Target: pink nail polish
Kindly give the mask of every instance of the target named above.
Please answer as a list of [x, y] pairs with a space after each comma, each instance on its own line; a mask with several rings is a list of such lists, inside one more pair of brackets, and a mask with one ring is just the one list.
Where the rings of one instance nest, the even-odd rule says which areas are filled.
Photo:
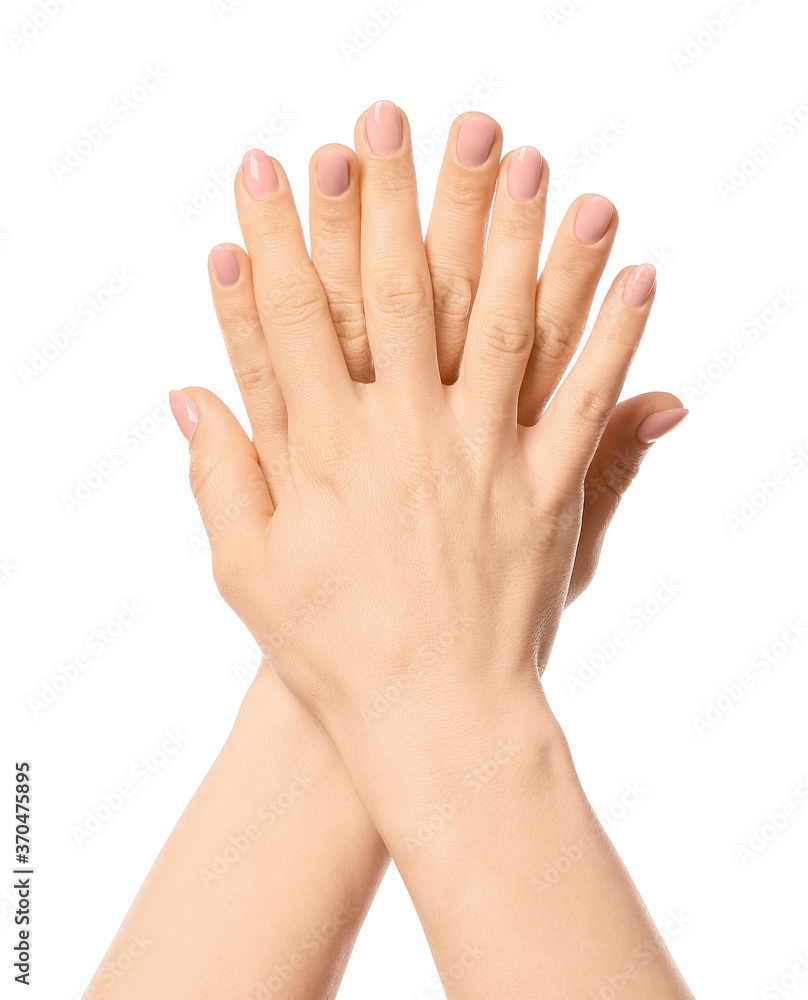
[[530, 200], [537, 194], [541, 175], [543, 161], [540, 153], [534, 147], [524, 146], [511, 155], [508, 174], [508, 188], [511, 196], [517, 200]]
[[245, 186], [252, 197], [257, 200], [264, 200], [278, 191], [278, 178], [273, 163], [266, 153], [259, 149], [251, 149], [244, 154], [242, 169]]
[[642, 442], [648, 444], [655, 442], [680, 424], [688, 414], [689, 410], [682, 408], [673, 408], [652, 413], [641, 422], [635, 433], [637, 438]]
[[635, 268], [628, 280], [624, 290], [623, 299], [625, 304], [634, 308], [642, 306], [646, 301], [656, 281], [656, 270], [652, 264], [644, 264]]
[[192, 438], [198, 423], [198, 411], [192, 399], [187, 394], [173, 389], [169, 394], [170, 407], [180, 429], [189, 442]]
[[238, 283], [240, 271], [237, 257], [230, 247], [220, 245], [213, 248], [211, 252], [211, 261], [217, 280], [222, 287], [228, 288]]
[[472, 167], [480, 166], [488, 159], [495, 137], [494, 129], [490, 122], [481, 118], [469, 118], [462, 121], [458, 134], [456, 145], [456, 152], [459, 162], [464, 165]]
[[343, 194], [348, 188], [350, 181], [350, 173], [348, 160], [341, 152], [334, 150], [326, 150], [319, 155], [317, 163], [318, 181], [321, 192], [328, 197], [337, 197]]
[[606, 198], [599, 196], [593, 196], [582, 203], [578, 211], [574, 226], [574, 231], [577, 238], [586, 244], [593, 244], [599, 241], [605, 234], [610, 224], [614, 211], [612, 203]]
[[368, 141], [373, 151], [380, 155], [389, 155], [399, 150], [402, 142], [402, 128], [399, 110], [395, 104], [389, 101], [380, 101], [373, 105], [367, 115], [366, 124]]

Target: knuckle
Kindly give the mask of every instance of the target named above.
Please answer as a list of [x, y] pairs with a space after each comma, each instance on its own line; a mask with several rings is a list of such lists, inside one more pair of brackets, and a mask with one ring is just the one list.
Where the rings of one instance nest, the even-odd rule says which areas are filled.
[[579, 338], [574, 324], [556, 317], [550, 317], [542, 315], [537, 319], [534, 353], [541, 362], [551, 362], [557, 365], [566, 364], [574, 353]]
[[248, 591], [251, 568], [235, 547], [231, 539], [224, 537], [234, 527], [243, 509], [243, 504], [228, 495], [222, 459], [209, 456], [192, 462], [190, 479], [192, 491], [199, 505], [210, 544], [213, 576], [218, 590], [229, 604], [234, 604]]
[[346, 342], [354, 341], [366, 335], [365, 319], [363, 301], [355, 299], [338, 298], [332, 296], [329, 300], [329, 310], [337, 333], [341, 341]]
[[[344, 244], [346, 228], [346, 205], [341, 200], [322, 197], [317, 200], [316, 207], [312, 205], [310, 211], [321, 236], [327, 236], [329, 243], [334, 245], [335, 250]], [[319, 250], [327, 249], [324, 244]]]
[[601, 308], [591, 335], [611, 350], [618, 352], [623, 358], [630, 359], [636, 351], [644, 328], [644, 324], [638, 324], [633, 318], [627, 318], [622, 310], [622, 300], [608, 299]]
[[431, 282], [428, 276], [417, 273], [405, 265], [399, 270], [385, 269], [376, 274], [371, 283], [371, 300], [374, 311], [381, 317], [388, 320], [410, 320], [427, 316], [432, 312], [432, 295]]
[[412, 158], [407, 156], [391, 156], [363, 165], [369, 183], [381, 193], [392, 193], [409, 192], [415, 185], [415, 170]]
[[220, 326], [225, 337], [229, 341], [235, 343], [247, 342], [259, 336], [263, 338], [263, 332], [258, 315], [254, 310], [232, 305], [225, 305], [219, 304], [216, 311]]
[[324, 309], [324, 295], [313, 274], [308, 268], [292, 268], [277, 276], [265, 300], [259, 304], [259, 314], [274, 326], [290, 330], [298, 330], [310, 325], [322, 318]]
[[435, 317], [454, 323], [464, 322], [468, 317], [470, 313], [475, 291], [472, 281], [465, 276], [443, 272], [432, 275], [432, 285]]
[[571, 400], [574, 413], [581, 420], [588, 424], [595, 426], [601, 426], [605, 424], [612, 410], [612, 404], [600, 388], [585, 384], [575, 386], [572, 393]]
[[462, 174], [452, 176], [446, 184], [440, 190], [439, 195], [447, 204], [450, 210], [457, 213], [458, 219], [466, 220], [469, 215], [469, 208], [476, 209], [488, 207], [490, 196], [486, 185], [482, 183], [477, 176], [470, 176], [464, 172]]
[[533, 344], [534, 332], [532, 325], [506, 313], [501, 313], [488, 320], [483, 331], [484, 343], [489, 350], [498, 354], [521, 355], [528, 351]]
[[623, 366], [627, 369], [638, 349], [642, 330], [633, 329], [628, 325], [618, 324], [616, 328], [609, 339], [616, 352], [619, 352], [623, 360]]
[[564, 287], [589, 280], [593, 274], [593, 262], [591, 253], [583, 253], [580, 244], [567, 244], [554, 248], [553, 252], [557, 263], [557, 271], [564, 276]]
[[504, 238], [511, 243], [526, 244], [525, 249], [538, 253], [544, 219], [544, 199], [539, 200], [520, 201], [501, 221], [501, 227]]
[[189, 468], [189, 479], [192, 492], [197, 504], [202, 508], [209, 494], [216, 484], [220, 476], [221, 459], [214, 455], [193, 453]]
[[301, 237], [300, 219], [296, 211], [285, 194], [281, 195], [276, 194], [274, 198], [263, 201], [252, 201], [247, 205], [242, 205], [239, 214], [246, 243], [251, 248], [248, 252], [253, 268], [253, 277], [260, 266], [256, 268], [257, 261], [266, 261], [271, 265], [278, 261], [282, 263], [285, 259], [282, 255], [286, 248], [298, 244]]
[[619, 500], [637, 476], [641, 462], [640, 458], [637, 454], [626, 449], [622, 449], [609, 456], [608, 463], [598, 462], [595, 467], [594, 481], [586, 497], [590, 502], [605, 493], [610, 495]]
[[265, 393], [273, 386], [274, 375], [271, 365], [267, 363], [255, 362], [248, 362], [238, 365], [234, 365], [234, 373], [239, 383], [246, 392], [253, 393]]

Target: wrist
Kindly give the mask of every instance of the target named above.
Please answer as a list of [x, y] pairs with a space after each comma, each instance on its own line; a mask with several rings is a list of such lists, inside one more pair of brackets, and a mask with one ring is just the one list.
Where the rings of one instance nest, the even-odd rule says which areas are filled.
[[485, 684], [474, 674], [447, 694], [439, 677], [387, 705], [385, 711], [344, 716], [333, 735], [352, 780], [383, 836], [419, 826], [425, 816], [471, 812], [498, 789], [514, 780], [540, 783], [570, 758], [564, 734], [551, 711], [535, 672], [531, 669], [509, 684]]
[[278, 766], [282, 760], [288, 768], [296, 767], [314, 775], [337, 773], [345, 775], [333, 743], [322, 725], [288, 688], [264, 659], [244, 697], [231, 735], [252, 745], [252, 752], [257, 759], [273, 759]]

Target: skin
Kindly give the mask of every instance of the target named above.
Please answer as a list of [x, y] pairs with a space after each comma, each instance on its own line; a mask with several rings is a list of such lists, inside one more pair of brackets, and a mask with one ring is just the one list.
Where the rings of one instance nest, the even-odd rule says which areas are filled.
[[323, 730], [283, 686], [272, 670], [264, 665], [248, 691], [227, 742], [171, 834], [84, 995], [84, 1000], [188, 1000], [211, 997], [223, 1000], [334, 996], [358, 931], [387, 863], [387, 853], [348, 781]]
[[[249, 256], [235, 246], [242, 274], [235, 288], [222, 289], [211, 267], [214, 301], [252, 426], [252, 443], [220, 400], [201, 389], [186, 390], [200, 411], [192, 446], [192, 484], [211, 537], [216, 581], [287, 683], [264, 664], [248, 694], [228, 743], [169, 840], [86, 996], [124, 999], [161, 989], [171, 997], [332, 996], [387, 860], [387, 843], [415, 900], [450, 997], [486, 997], [508, 980], [520, 989], [574, 996], [635, 960], [623, 995], [689, 996], [580, 788], [565, 743], [538, 685], [561, 611], [590, 581], [608, 522], [648, 448], [633, 433], [646, 414], [680, 405], [674, 396], [657, 392], [613, 406], [651, 304], [632, 311], [618, 301], [627, 272], [617, 278], [573, 381], [535, 427], [575, 350], [615, 235], [616, 212], [605, 237], [592, 247], [577, 240], [572, 229], [580, 198], [562, 223], [538, 286], [535, 280], [548, 170], [530, 204], [509, 198], [499, 126], [489, 162], [471, 170], [456, 162], [452, 129], [425, 246], [420, 238], [407, 122], [401, 154], [377, 158], [366, 142], [363, 116], [357, 125], [356, 152], [337, 146], [351, 162], [351, 186], [338, 200], [320, 195], [312, 158], [312, 265], [308, 260], [284, 174], [277, 195], [256, 204], [237, 177], [237, 203]], [[262, 830], [230, 873], [203, 877], [213, 854], [252, 826]], [[578, 844], [582, 861], [546, 900], [537, 873]], [[138, 930], [156, 942], [125, 975], [102, 982]], [[255, 822], [259, 812], [301, 778], [306, 790], [268, 829]], [[308, 623], [298, 623], [299, 607], [324, 587], [334, 592]], [[417, 554], [424, 534], [448, 559], [441, 570]], [[425, 838], [437, 802], [454, 812], [437, 836]], [[377, 694], [402, 676], [407, 683], [381, 712]], [[484, 261], [482, 246], [496, 177], [501, 181]], [[466, 552], [500, 554], [472, 573]], [[496, 781], [473, 777], [478, 766], [494, 761]], [[390, 275], [406, 275], [394, 303], [389, 298]], [[481, 497], [497, 512], [497, 531], [481, 513]], [[476, 790], [460, 809], [450, 803], [468, 786]], [[448, 637], [448, 655], [436, 660], [437, 636]], [[582, 958], [581, 949], [596, 939], [599, 955]], [[407, 630], [401, 628], [401, 607], [413, 609]], [[462, 523], [462, 544], [445, 526]], [[537, 959], [535, 938], [552, 941]], [[220, 520], [235, 498], [240, 514]]]

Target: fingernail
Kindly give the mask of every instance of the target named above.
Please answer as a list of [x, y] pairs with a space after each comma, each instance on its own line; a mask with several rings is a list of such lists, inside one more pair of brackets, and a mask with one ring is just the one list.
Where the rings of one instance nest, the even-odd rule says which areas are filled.
[[656, 270], [652, 264], [644, 264], [637, 267], [630, 276], [625, 286], [623, 298], [625, 304], [631, 307], [638, 307], [643, 305], [647, 299], [656, 281]]
[[456, 145], [456, 152], [459, 162], [464, 165], [474, 167], [482, 165], [488, 159], [495, 137], [494, 129], [490, 122], [482, 118], [469, 118], [463, 120], [459, 130]]
[[349, 161], [341, 152], [333, 150], [326, 150], [319, 155], [317, 163], [318, 181], [321, 192], [328, 197], [337, 197], [343, 194], [348, 188], [350, 181]]
[[217, 280], [222, 287], [228, 288], [238, 283], [240, 271], [237, 257], [230, 247], [220, 245], [213, 248], [211, 252], [211, 261]]
[[272, 162], [265, 152], [259, 149], [250, 149], [244, 155], [242, 166], [243, 178], [248, 191], [255, 200], [264, 200], [278, 191], [278, 177]]
[[543, 162], [541, 154], [533, 147], [523, 146], [511, 156], [508, 175], [508, 188], [511, 196], [518, 200], [529, 200], [536, 196], [539, 185]]
[[575, 236], [584, 243], [591, 244], [598, 242], [606, 233], [613, 215], [613, 205], [607, 198], [600, 196], [593, 196], [582, 203], [577, 214], [574, 226]]
[[389, 155], [399, 150], [402, 142], [402, 128], [399, 110], [395, 104], [389, 101], [380, 101], [373, 105], [368, 113], [366, 123], [368, 140], [372, 150], [376, 153], [382, 155]]
[[641, 422], [635, 433], [637, 438], [642, 442], [648, 444], [655, 442], [672, 430], [682, 422], [690, 411], [684, 408], [673, 408], [652, 413]]
[[189, 442], [192, 438], [198, 423], [198, 413], [195, 403], [188, 395], [180, 391], [172, 390], [169, 394], [170, 407], [180, 429]]

